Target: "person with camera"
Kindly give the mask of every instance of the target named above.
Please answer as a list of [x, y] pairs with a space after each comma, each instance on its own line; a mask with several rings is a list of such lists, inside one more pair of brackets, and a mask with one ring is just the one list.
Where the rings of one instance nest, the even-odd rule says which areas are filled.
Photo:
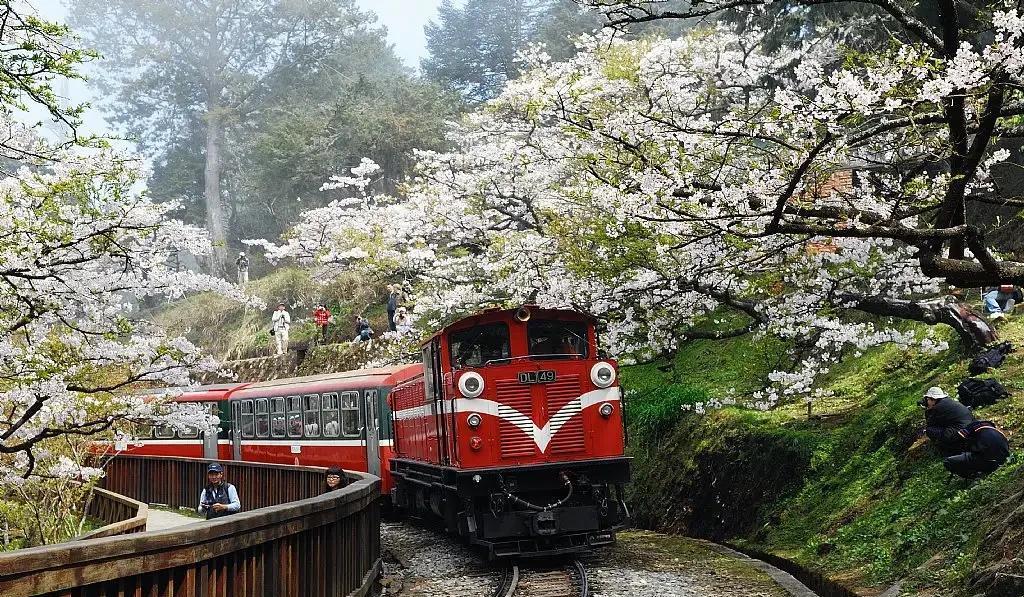
[[918, 403], [925, 411], [926, 427], [925, 432], [927, 436], [942, 456], [953, 456], [963, 452], [965, 445], [962, 430], [975, 421], [973, 414], [970, 409], [951, 397], [938, 387], [930, 387]]
[[207, 469], [207, 484], [201, 492], [198, 512], [205, 515], [208, 520], [240, 512], [240, 503], [236, 489], [232, 484], [225, 482], [223, 467], [218, 463], [211, 463]]

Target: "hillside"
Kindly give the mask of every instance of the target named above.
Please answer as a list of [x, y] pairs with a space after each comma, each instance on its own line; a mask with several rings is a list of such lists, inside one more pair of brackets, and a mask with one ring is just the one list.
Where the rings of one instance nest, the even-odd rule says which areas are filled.
[[318, 302], [325, 301], [336, 322], [329, 327], [329, 342], [349, 340], [354, 334], [349, 323], [356, 314], [369, 317], [374, 331], [387, 330], [384, 285], [366, 281], [354, 276], [345, 276], [323, 285], [313, 277], [308, 270], [296, 267], [282, 267], [261, 278], [252, 280], [246, 287], [247, 292], [263, 300], [267, 307], [261, 310], [250, 308], [212, 293], [200, 294], [162, 306], [154, 310], [154, 320], [172, 334], [183, 335], [219, 359], [237, 359], [273, 355], [272, 340], [269, 332], [271, 314], [278, 301], [284, 301], [291, 314], [293, 324], [290, 331], [291, 346], [304, 346], [315, 332], [310, 313]]
[[[732, 541], [789, 558], [871, 596], [902, 580], [902, 594], [926, 596], [955, 595], [1018, 596], [1024, 594], [1024, 562], [1019, 558], [1024, 544], [1024, 484], [1019, 431], [1024, 427], [1024, 354], [1013, 354], [994, 375], [1014, 394], [1010, 399], [976, 412], [977, 417], [995, 421], [1011, 434], [1013, 453], [1010, 462], [988, 478], [972, 483], [950, 477], [920, 435], [924, 415], [916, 403], [927, 386], [941, 385], [951, 394], [966, 375], [967, 357], [956, 348], [936, 356], [882, 347], [845, 361], [823, 381], [835, 396], [815, 405], [810, 419], [802, 403], [765, 413], [728, 407], [702, 415], [682, 412], [680, 405], [729, 396], [731, 388], [741, 395], [759, 387], [786, 346], [776, 340], [744, 338], [721, 341], [694, 341], [683, 348], [669, 374], [650, 366], [627, 368], [622, 375], [623, 385], [631, 389], [628, 411], [635, 468], [632, 499], [638, 523], [652, 528]], [[1011, 320], [1000, 327], [1001, 337], [1024, 347], [1024, 322]]]

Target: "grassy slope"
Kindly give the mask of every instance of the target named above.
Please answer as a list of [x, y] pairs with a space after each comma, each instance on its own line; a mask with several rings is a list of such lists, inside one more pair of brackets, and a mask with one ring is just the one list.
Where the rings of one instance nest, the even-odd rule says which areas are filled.
[[[698, 507], [714, 513], [735, 538], [795, 559], [855, 586], [881, 586], [909, 576], [908, 587], [924, 594], [950, 594], [975, 580], [971, 572], [998, 556], [982, 538], [1000, 522], [999, 500], [1020, 491], [1021, 447], [1015, 440], [1013, 461], [996, 473], [972, 485], [949, 479], [937, 457], [916, 436], [924, 421], [916, 402], [925, 388], [938, 383], [951, 392], [966, 375], [966, 358], [954, 351], [932, 356], [883, 347], [846, 361], [824, 381], [835, 397], [815, 406], [816, 412], [832, 415], [809, 421], [801, 405], [762, 414], [730, 409], [704, 417], [680, 414], [679, 404], [727, 394], [731, 387], [742, 395], [759, 385], [785, 347], [776, 341], [744, 338], [721, 342], [695, 341], [679, 354], [674, 373], [669, 376], [649, 366], [624, 369], [623, 384], [635, 391], [628, 405], [637, 473], [644, 478], [634, 492], [641, 520], [668, 528], [695, 530], [694, 521], [685, 519], [692, 507], [675, 508], [684, 497], [673, 493], [689, 476], [729, 487], [729, 474], [748, 477]], [[1024, 357], [1015, 353], [995, 375], [1017, 396], [976, 413], [1014, 432], [1024, 427]], [[766, 480], [762, 489], [744, 497], [755, 512], [757, 521], [728, 522], [742, 517], [742, 503], [730, 508], [730, 495], [752, 478], [770, 477], [776, 469], [799, 478]], [[1013, 321], [1002, 328], [1001, 336], [1024, 348], [1024, 323]], [[686, 487], [686, 497], [701, 492], [702, 487]], [[766, 457], [758, 451], [787, 455]]]
[[264, 310], [247, 309], [242, 305], [210, 293], [190, 297], [158, 309], [155, 315], [156, 322], [173, 334], [182, 334], [218, 358], [230, 358], [268, 353], [272, 340], [269, 334], [271, 313], [278, 301], [285, 301], [292, 317], [291, 342], [303, 342], [315, 332], [310, 315], [317, 302], [325, 301], [335, 318], [337, 339], [350, 339], [355, 333], [350, 322], [354, 314], [369, 316], [374, 330], [387, 330], [383, 289], [363, 283], [355, 277], [342, 278], [325, 285], [313, 280], [307, 270], [295, 267], [282, 267], [264, 277], [251, 281], [245, 290], [264, 300], [267, 306]]

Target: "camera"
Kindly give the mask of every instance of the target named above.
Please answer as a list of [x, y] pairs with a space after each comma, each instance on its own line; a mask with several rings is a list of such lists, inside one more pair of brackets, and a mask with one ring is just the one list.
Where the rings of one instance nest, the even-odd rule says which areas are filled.
[[922, 408], [927, 408], [928, 406], [927, 402], [927, 398], [923, 397], [916, 403]]

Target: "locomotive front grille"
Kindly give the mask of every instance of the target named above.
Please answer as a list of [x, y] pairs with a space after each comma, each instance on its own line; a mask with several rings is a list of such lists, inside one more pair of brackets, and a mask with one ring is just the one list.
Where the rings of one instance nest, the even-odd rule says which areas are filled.
[[550, 454], [562, 454], [578, 452], [585, 450], [585, 436], [582, 412], [582, 406], [579, 400], [580, 394], [580, 383], [578, 375], [569, 375], [559, 378], [554, 382], [544, 385], [548, 413], [551, 418], [550, 425], [552, 429], [558, 428], [558, 432], [553, 437], [547, 451]]
[[499, 403], [498, 412], [500, 420], [499, 425], [499, 434], [502, 458], [508, 458], [532, 456], [536, 453], [536, 447], [532, 422], [533, 406], [530, 386], [519, 384], [517, 380], [499, 380], [496, 384], [496, 392]]

